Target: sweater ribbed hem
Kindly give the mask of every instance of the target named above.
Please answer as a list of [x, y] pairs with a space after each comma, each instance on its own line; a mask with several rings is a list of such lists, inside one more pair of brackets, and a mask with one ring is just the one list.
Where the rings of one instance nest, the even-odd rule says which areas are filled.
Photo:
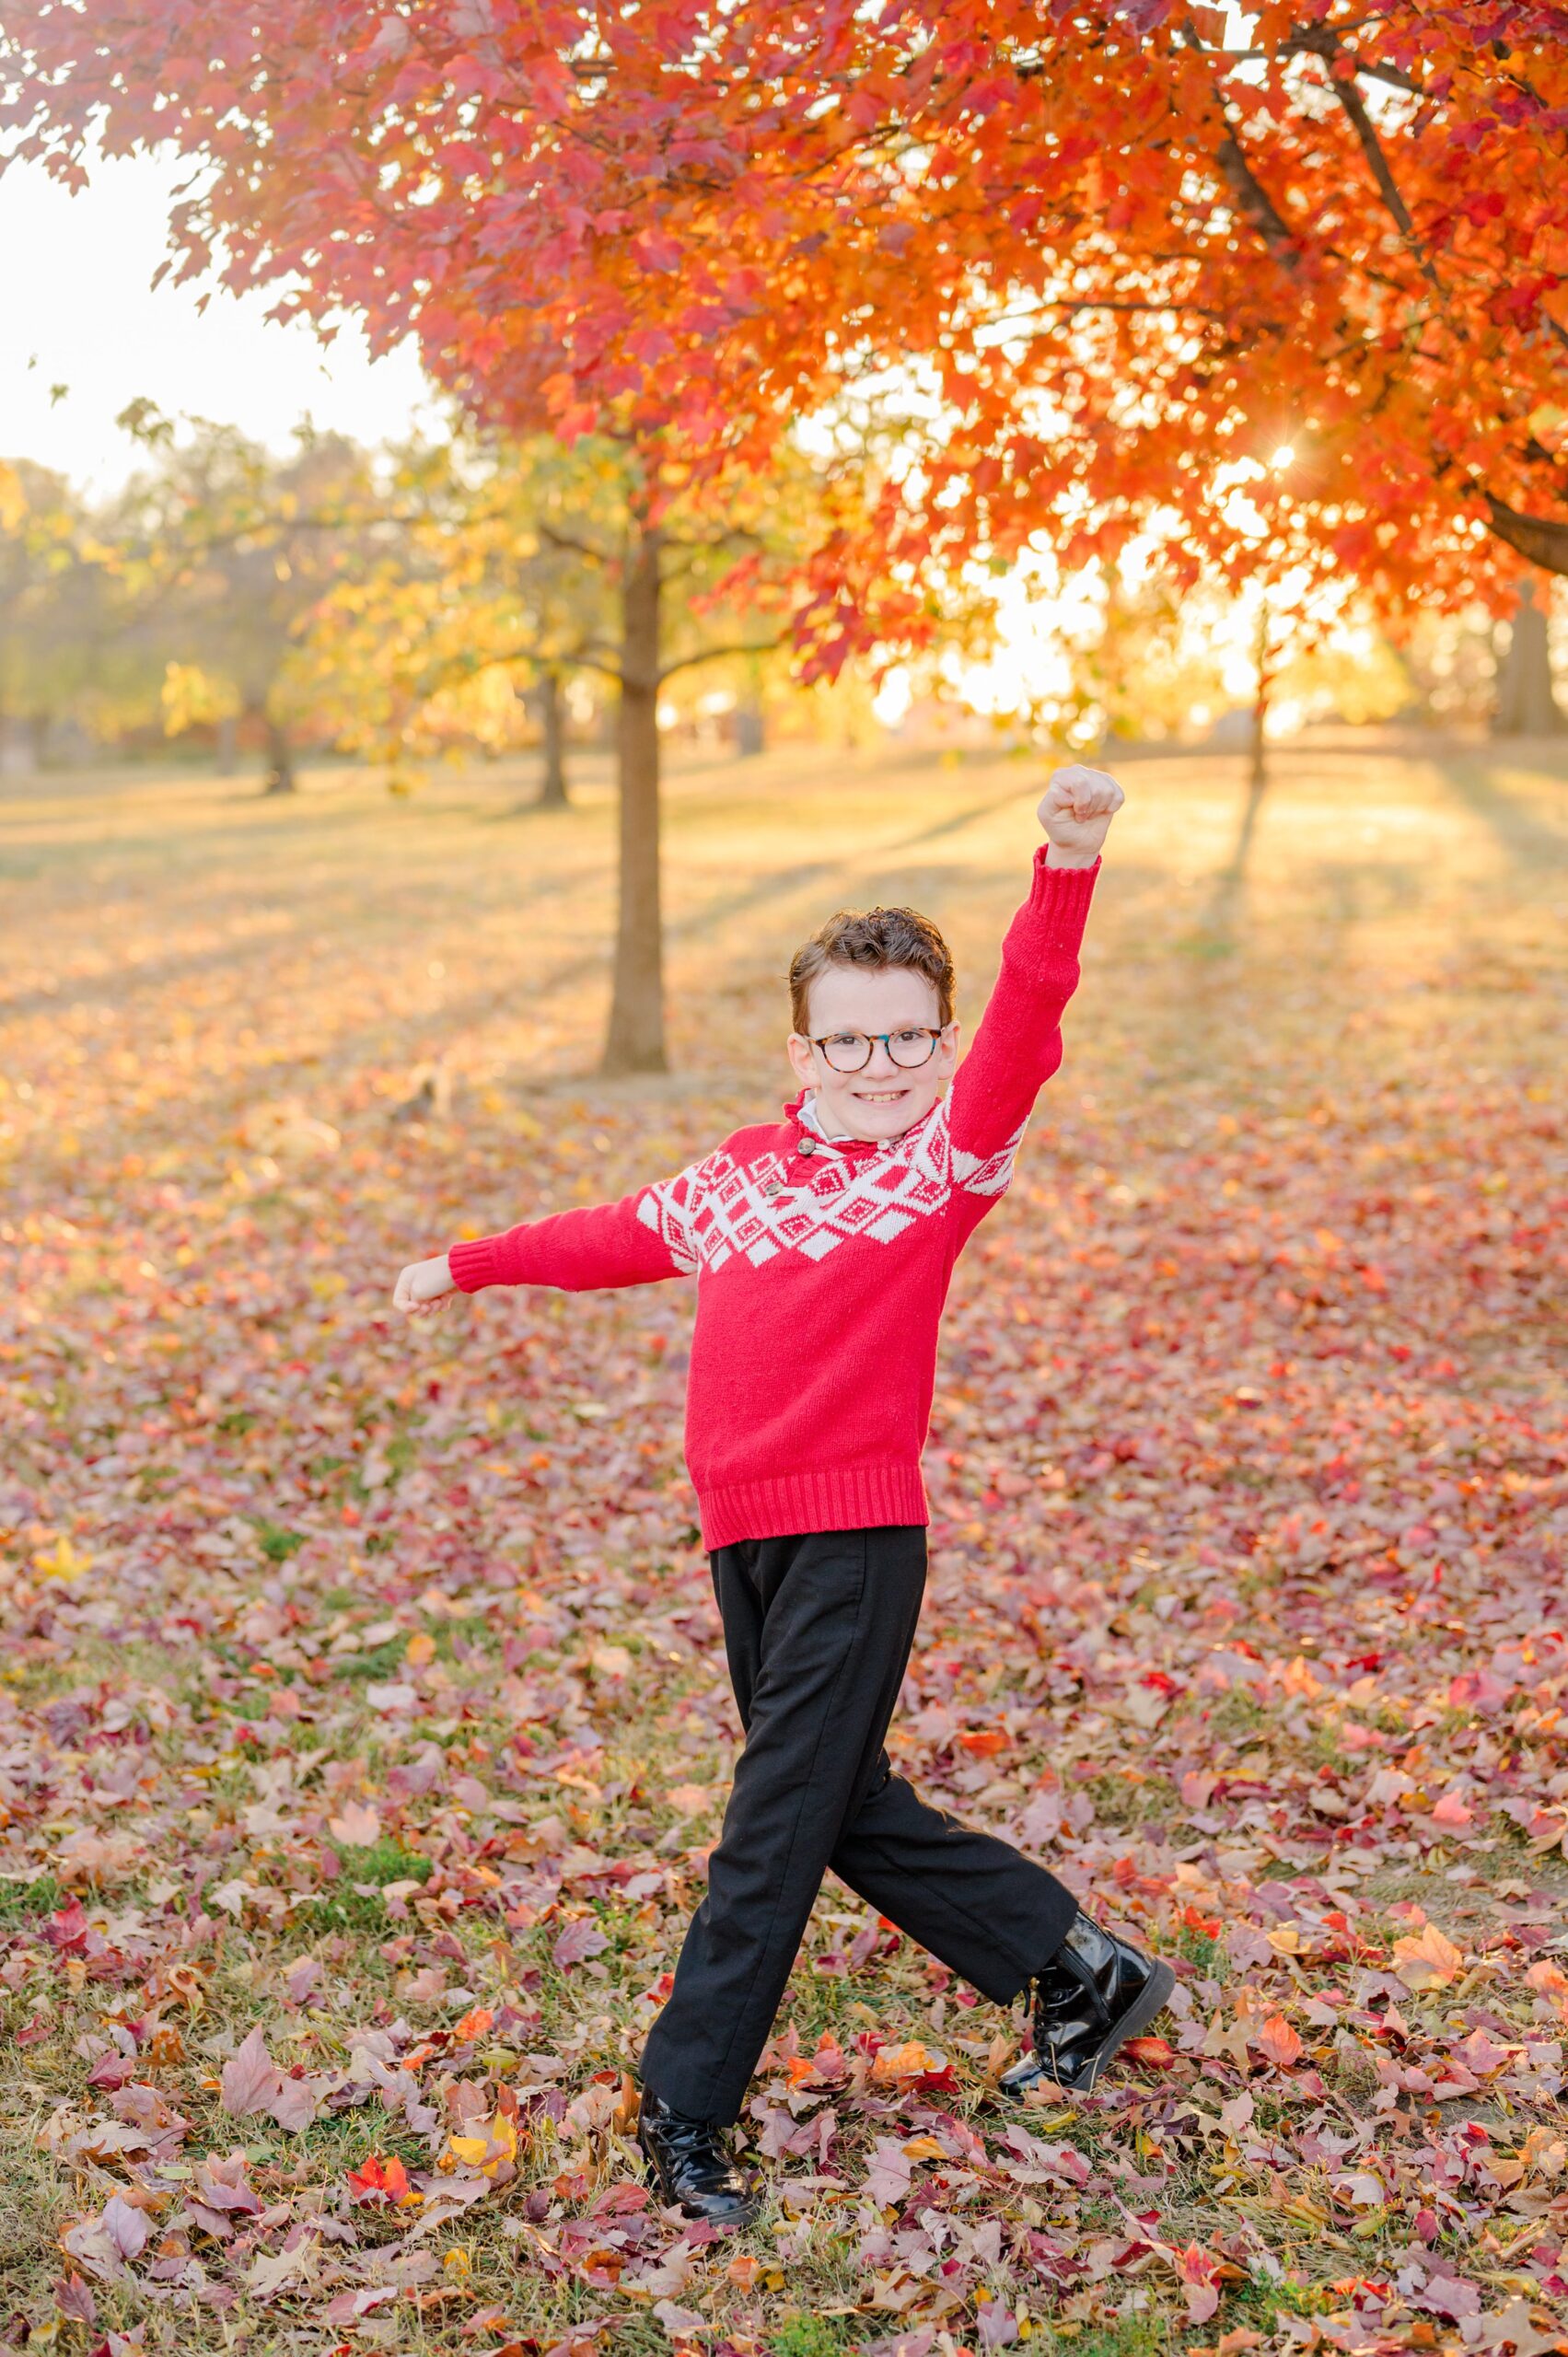
[[462, 1292], [470, 1294], [500, 1281], [494, 1237], [485, 1237], [456, 1244], [447, 1250], [448, 1266], [454, 1285]]
[[703, 1543], [709, 1551], [738, 1542], [826, 1530], [927, 1525], [929, 1513], [923, 1478], [918, 1464], [886, 1464], [861, 1467], [814, 1469], [777, 1478], [728, 1485], [698, 1492]]

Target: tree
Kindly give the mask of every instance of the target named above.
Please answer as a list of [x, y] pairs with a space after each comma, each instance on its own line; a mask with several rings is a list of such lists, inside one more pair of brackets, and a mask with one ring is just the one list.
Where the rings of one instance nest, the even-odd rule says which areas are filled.
[[[607, 1063], [656, 1068], [664, 1062], [658, 877], [658, 701], [666, 597], [675, 574], [723, 544], [736, 559], [735, 598], [757, 594], [766, 567], [756, 519], [736, 532], [734, 508], [800, 466], [783, 432], [755, 435], [737, 382], [698, 417], [688, 383], [672, 379], [668, 403], [645, 374], [667, 346], [656, 331], [633, 366], [574, 393], [575, 344], [556, 307], [568, 277], [535, 242], [565, 192], [540, 180], [545, 149], [530, 161], [536, 99], [591, 87], [594, 30], [571, 7], [469, 0], [408, 19], [273, 1], [255, 13], [205, 0], [170, 20], [147, 0], [128, 0], [109, 35], [58, 4], [6, 37], [13, 155], [43, 154], [66, 181], [80, 181], [87, 143], [110, 155], [145, 138], [171, 145], [211, 166], [171, 223], [177, 271], [197, 273], [216, 255], [229, 284], [286, 280], [278, 308], [327, 321], [346, 304], [363, 313], [373, 345], [385, 348], [415, 330], [427, 366], [486, 430], [521, 438], [558, 425], [569, 442], [589, 432], [621, 451], [630, 488], [626, 531], [614, 557], [621, 811], [620, 913]], [[796, 633], [831, 664], [858, 634], [876, 635], [876, 616], [918, 612], [919, 590], [905, 583], [878, 598], [878, 567], [856, 563], [846, 507], [828, 492], [791, 560], [802, 585], [789, 616]], [[685, 99], [645, 63], [638, 79], [668, 124]], [[628, 229], [643, 192], [623, 175], [609, 234]], [[656, 221], [633, 264], [633, 275], [662, 265]], [[741, 275], [733, 293], [743, 312], [755, 299]], [[412, 71], [429, 35], [432, 75]]]
[[[890, 482], [862, 554], [865, 575], [977, 550], [1004, 557], [1049, 530], [1075, 564], [1161, 517], [1179, 557], [1249, 570], [1226, 510], [1237, 477], [1289, 445], [1295, 462], [1260, 486], [1279, 560], [1352, 570], [1380, 600], [1510, 595], [1516, 562], [1568, 570], [1562, 363], [1568, 250], [1568, 7], [1522, 0], [1265, 0], [1237, 45], [1223, 7], [1154, 0], [1042, 8], [1037, 0], [891, 0], [867, 10], [779, 0], [645, 0], [635, 11], [557, 0], [416, 0], [379, 17], [338, 4], [124, 1], [96, 26], [54, 0], [12, 33], [15, 147], [75, 177], [95, 124], [110, 151], [143, 136], [172, 141], [212, 167], [174, 221], [179, 269], [220, 258], [230, 284], [281, 284], [285, 312], [359, 311], [383, 346], [413, 329], [433, 373], [509, 430], [606, 424], [713, 476], [765, 460], [796, 415], [919, 362], [920, 465]], [[802, 619], [832, 658], [873, 626], [821, 567]]]
[[536, 698], [541, 733], [541, 781], [538, 800], [540, 807], [565, 808], [570, 801], [564, 759], [566, 726], [564, 667], [547, 663], [539, 668]]
[[215, 712], [229, 708], [264, 731], [268, 765], [264, 792], [287, 793], [296, 789], [294, 731], [305, 670], [299, 654], [312, 613], [331, 589], [361, 567], [378, 505], [366, 455], [344, 437], [301, 430], [296, 453], [281, 462], [234, 429], [197, 419], [184, 437], [149, 404], [135, 403], [122, 419], [145, 445], [151, 462], [122, 493], [111, 517], [116, 566], [143, 613], [143, 628], [192, 679], [180, 691], [186, 703], [200, 702], [203, 690]]
[[0, 463], [0, 767], [36, 766], [43, 756], [50, 722], [81, 682], [82, 660], [98, 577], [85, 518], [63, 477], [25, 459]]
[[1496, 695], [1492, 719], [1494, 734], [1558, 735], [1568, 729], [1568, 722], [1556, 698], [1550, 642], [1548, 600], [1539, 599], [1528, 578], [1520, 584], [1506, 645], [1498, 664]]
[[563, 675], [583, 668], [610, 679], [617, 692], [617, 762], [620, 791], [619, 915], [604, 1063], [610, 1072], [665, 1069], [658, 706], [669, 681], [694, 667], [764, 652], [780, 641], [782, 587], [823, 518], [815, 470], [797, 456], [782, 458], [762, 484], [736, 483], [721, 502], [708, 486], [695, 498], [666, 490], [656, 507], [645, 461], [634, 447], [600, 434], [567, 448], [548, 436], [418, 446], [399, 456], [376, 563], [318, 610], [311, 638], [327, 681], [335, 680], [337, 727], [369, 749], [424, 750], [463, 709], [452, 697], [502, 673], [535, 679], [558, 702]]
[[[377, 349], [415, 333], [426, 366], [488, 431], [613, 435], [636, 464], [642, 505], [621, 578], [627, 650], [656, 642], [658, 539], [668, 503], [764, 479], [803, 412], [881, 420], [895, 454], [874, 501], [798, 552], [791, 624], [807, 667], [833, 668], [853, 646], [920, 638], [939, 618], [934, 584], [1051, 540], [1068, 566], [1113, 555], [1141, 530], [1163, 538], [1179, 577], [1353, 574], [1378, 607], [1509, 599], [1525, 563], [1568, 570], [1568, 413], [1560, 402], [1568, 255], [1568, 6], [1507, 0], [1263, 0], [1237, 45], [1226, 9], [1181, 0], [889, 0], [865, 9], [808, 1], [408, 0], [380, 15], [321, 0], [120, 0], [109, 17], [48, 0], [8, 34], [10, 151], [79, 181], [90, 154], [157, 140], [201, 162], [171, 226], [176, 272], [276, 289], [283, 316], [361, 315]], [[623, 844], [634, 848], [657, 688], [640, 656], [622, 681]], [[622, 909], [646, 899], [628, 868]]]
[[574, 670], [593, 667], [612, 623], [612, 596], [599, 568], [570, 542], [598, 467], [540, 436], [528, 445], [503, 448], [471, 440], [417, 441], [393, 452], [367, 565], [325, 598], [308, 633], [321, 695], [332, 704], [339, 738], [397, 763], [458, 738], [499, 744], [513, 734], [518, 687], [537, 709], [542, 741], [541, 804], [564, 807], [564, 684]]

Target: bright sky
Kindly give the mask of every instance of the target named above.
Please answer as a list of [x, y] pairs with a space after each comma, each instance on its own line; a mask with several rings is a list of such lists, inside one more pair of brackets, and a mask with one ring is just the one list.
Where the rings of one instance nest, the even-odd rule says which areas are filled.
[[[168, 205], [181, 168], [171, 162], [141, 157], [98, 164], [88, 191], [71, 197], [32, 166], [12, 166], [0, 178], [0, 456], [33, 458], [99, 493], [117, 487], [137, 462], [137, 449], [113, 421], [133, 399], [145, 395], [168, 414], [192, 413], [235, 424], [270, 447], [284, 449], [302, 414], [369, 444], [403, 434], [428, 391], [411, 346], [372, 362], [358, 330], [346, 326], [328, 348], [303, 324], [282, 326], [267, 321], [268, 296], [215, 293], [203, 315], [196, 288], [149, 287], [165, 253]], [[53, 401], [51, 389], [63, 384], [68, 392]]]

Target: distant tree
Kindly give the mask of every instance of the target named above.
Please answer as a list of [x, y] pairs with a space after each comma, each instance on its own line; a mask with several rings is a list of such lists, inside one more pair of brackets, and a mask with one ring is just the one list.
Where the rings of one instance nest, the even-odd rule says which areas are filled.
[[240, 720], [260, 726], [267, 751], [266, 793], [292, 793], [296, 784], [294, 737], [309, 669], [300, 653], [312, 614], [324, 598], [366, 563], [378, 500], [366, 453], [344, 437], [302, 430], [294, 455], [279, 460], [231, 427], [195, 419], [184, 435], [149, 404], [136, 403], [124, 417], [145, 445], [149, 461], [118, 502], [111, 524], [119, 570], [142, 615], [141, 630], [161, 646], [168, 660], [206, 679], [208, 706], [221, 713], [227, 700]]
[[664, 1070], [666, 1062], [660, 856], [660, 699], [669, 681], [693, 667], [770, 651], [788, 633], [788, 590], [804, 550], [833, 529], [849, 494], [842, 483], [829, 491], [806, 459], [786, 452], [765, 482], [741, 482], [726, 496], [652, 481], [646, 453], [603, 433], [583, 437], [568, 449], [546, 435], [425, 447], [404, 453], [391, 492], [397, 517], [365, 576], [343, 584], [317, 610], [311, 640], [325, 676], [336, 679], [336, 725], [368, 749], [417, 749], [459, 712], [453, 692], [499, 672], [546, 683], [584, 668], [610, 680], [617, 692], [616, 761], [620, 790], [620, 906], [604, 1061], [607, 1071]]
[[79, 687], [91, 630], [89, 611], [99, 585], [86, 518], [63, 476], [24, 459], [0, 462], [0, 767], [35, 767], [45, 756], [49, 726]]
[[453, 741], [494, 741], [513, 730], [518, 690], [539, 717], [544, 761], [540, 801], [564, 807], [565, 685], [573, 672], [593, 663], [612, 621], [612, 599], [601, 572], [562, 537], [580, 519], [595, 468], [542, 438], [517, 449], [455, 440], [414, 442], [393, 453], [381, 508], [368, 536], [368, 562], [321, 603], [308, 636], [319, 692], [331, 710], [339, 737], [395, 765]]
[[1499, 660], [1492, 726], [1495, 734], [1559, 735], [1568, 729], [1568, 722], [1556, 695], [1550, 640], [1550, 594], [1539, 597], [1529, 578], [1521, 582], [1504, 648]]

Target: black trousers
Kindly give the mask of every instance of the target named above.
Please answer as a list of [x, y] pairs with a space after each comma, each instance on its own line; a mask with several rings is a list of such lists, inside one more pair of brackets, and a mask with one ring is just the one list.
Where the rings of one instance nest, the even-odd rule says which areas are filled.
[[726, 2124], [736, 2119], [796, 1958], [824, 1871], [830, 1866], [842, 1881], [989, 1998], [1006, 2004], [1059, 1949], [1078, 1909], [1070, 1891], [1009, 1845], [922, 1801], [907, 1781], [892, 1772], [883, 1746], [919, 1619], [927, 1566], [924, 1528], [898, 1526], [749, 1541], [719, 1549], [711, 1559], [729, 1668], [746, 1736], [718, 1843], [710, 1855], [708, 1889], [689, 1927], [669, 1997], [648, 2036], [642, 2062], [643, 2085], [688, 2116]]

